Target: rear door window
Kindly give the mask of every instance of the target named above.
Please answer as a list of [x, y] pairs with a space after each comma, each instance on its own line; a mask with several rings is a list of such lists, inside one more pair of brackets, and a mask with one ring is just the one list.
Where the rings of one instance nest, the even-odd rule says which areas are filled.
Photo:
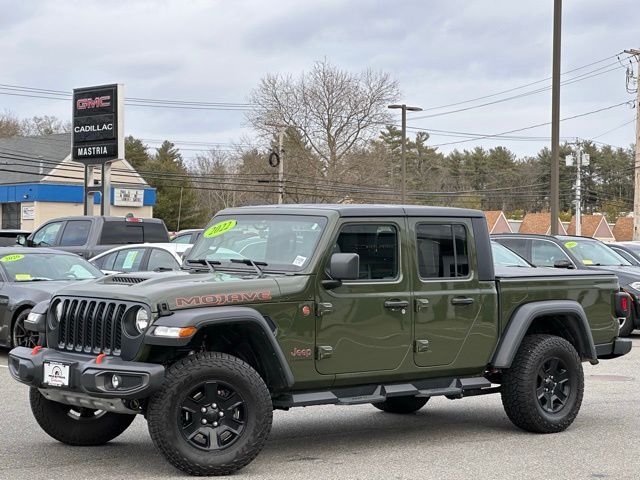
[[136, 272], [140, 270], [145, 251], [145, 248], [134, 248], [130, 249], [125, 249], [118, 251], [112, 268], [107, 268], [105, 263], [105, 270], [112, 270], [124, 272]]
[[66, 223], [60, 242], [60, 246], [81, 246], [86, 244], [91, 227], [91, 220], [71, 220]]
[[467, 234], [465, 227], [461, 225], [433, 224], [418, 224], [416, 228], [417, 234], [417, 250], [419, 271], [420, 277], [424, 279], [441, 278], [455, 278], [468, 277], [470, 273]]

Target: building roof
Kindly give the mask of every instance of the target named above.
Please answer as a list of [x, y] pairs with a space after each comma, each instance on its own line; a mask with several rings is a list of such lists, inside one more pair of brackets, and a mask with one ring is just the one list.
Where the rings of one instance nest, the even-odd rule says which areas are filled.
[[[537, 234], [546, 235], [550, 233], [551, 227], [551, 214], [547, 212], [542, 212], [538, 213], [530, 213], [526, 214], [518, 231], [518, 233], [525, 234]], [[567, 233], [559, 218], [558, 220], [558, 233], [561, 234]]]
[[512, 233], [511, 227], [505, 216], [503, 211], [483, 211], [487, 221], [489, 233]]
[[14, 136], [14, 137], [0, 139], [0, 169], [1, 167], [0, 184], [38, 183], [71, 153], [71, 134], [63, 133], [43, 136], [27, 137]]
[[[606, 221], [606, 218], [602, 215], [581, 215], [581, 236], [590, 237], [600, 239], [613, 239], [614, 235]], [[566, 232], [570, 235], [576, 235], [576, 218], [573, 216]]]
[[633, 221], [633, 217], [622, 217], [618, 218], [613, 228], [613, 234], [617, 242], [625, 241], [629, 241], [633, 240]]

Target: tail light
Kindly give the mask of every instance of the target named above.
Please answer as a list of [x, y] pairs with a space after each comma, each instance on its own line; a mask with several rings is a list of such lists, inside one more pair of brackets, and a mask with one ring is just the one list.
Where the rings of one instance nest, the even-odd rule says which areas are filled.
[[623, 317], [628, 318], [631, 313], [632, 300], [629, 294], [625, 292], [619, 292], [615, 294], [615, 312], [617, 317]]

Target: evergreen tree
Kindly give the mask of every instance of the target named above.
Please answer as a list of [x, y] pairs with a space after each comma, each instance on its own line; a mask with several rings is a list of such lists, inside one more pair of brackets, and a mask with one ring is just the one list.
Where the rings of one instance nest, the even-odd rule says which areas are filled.
[[125, 138], [125, 158], [134, 169], [139, 172], [146, 170], [146, 164], [150, 161], [150, 156], [147, 150], [147, 146], [139, 139], [130, 135]]

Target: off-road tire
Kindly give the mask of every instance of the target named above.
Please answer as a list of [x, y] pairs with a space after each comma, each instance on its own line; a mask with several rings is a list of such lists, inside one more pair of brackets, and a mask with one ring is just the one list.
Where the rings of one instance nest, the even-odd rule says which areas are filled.
[[401, 414], [407, 414], [416, 412], [426, 404], [430, 397], [415, 397], [405, 396], [403, 397], [392, 397], [380, 402], [372, 403], [373, 406], [378, 409], [388, 413]]
[[117, 437], [125, 431], [135, 419], [136, 415], [119, 414], [110, 412], [101, 412], [96, 416], [94, 410], [72, 406], [48, 400], [35, 388], [30, 388], [30, 403], [33, 414], [40, 427], [51, 437], [65, 444], [76, 446], [93, 446], [102, 445]]
[[[147, 416], [150, 435], [155, 445], [168, 461], [177, 468], [191, 475], [225, 475], [230, 474], [244, 467], [254, 459], [262, 449], [271, 430], [273, 409], [270, 393], [261, 376], [249, 365], [237, 357], [217, 352], [202, 352], [180, 360], [168, 369], [163, 386], [149, 401]], [[183, 436], [180, 416], [183, 408], [183, 403], [191, 390], [206, 382], [214, 382], [223, 383], [231, 387], [241, 396], [246, 406], [246, 417], [244, 429], [233, 444], [225, 448], [206, 451], [196, 448]]]
[[35, 347], [38, 343], [39, 337], [39, 333], [27, 331], [24, 326], [24, 322], [27, 318], [31, 310], [30, 308], [26, 308], [17, 315], [12, 324], [11, 335], [11, 344], [15, 347], [21, 346], [29, 348]]
[[[513, 361], [511, 367], [503, 372], [501, 391], [502, 402], [507, 416], [516, 426], [524, 430], [537, 433], [554, 433], [562, 431], [569, 427], [579, 412], [584, 392], [584, 376], [579, 356], [573, 345], [566, 340], [557, 336], [537, 334], [526, 336], [523, 340]], [[544, 410], [536, 391], [540, 386], [539, 381], [544, 388], [544, 380], [537, 380], [542, 367], [554, 359], [559, 359], [564, 366], [570, 389], [563, 406], [555, 414]]]
[[619, 335], [621, 337], [628, 337], [633, 331], [635, 327], [635, 313], [632, 311], [629, 316], [624, 323], [620, 326]]

